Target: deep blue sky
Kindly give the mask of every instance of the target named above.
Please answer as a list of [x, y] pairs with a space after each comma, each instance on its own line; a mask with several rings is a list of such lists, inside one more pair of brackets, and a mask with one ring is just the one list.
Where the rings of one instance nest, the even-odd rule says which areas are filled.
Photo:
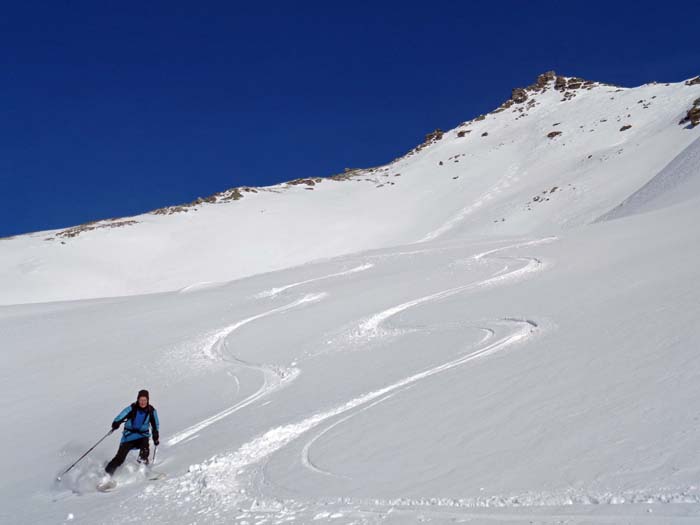
[[545, 70], [626, 85], [636, 85], [651, 81], [677, 81], [700, 73], [700, 41], [697, 31], [699, 2], [636, 2], [622, 8], [619, 2], [409, 2], [177, 2], [6, 2], [0, 14], [0, 236], [71, 225], [94, 219], [135, 214], [165, 205], [185, 202], [237, 185], [263, 185], [305, 176], [324, 176], [346, 168], [381, 164], [407, 151], [435, 128], [447, 129], [493, 108], [510, 96], [510, 88], [527, 84]]

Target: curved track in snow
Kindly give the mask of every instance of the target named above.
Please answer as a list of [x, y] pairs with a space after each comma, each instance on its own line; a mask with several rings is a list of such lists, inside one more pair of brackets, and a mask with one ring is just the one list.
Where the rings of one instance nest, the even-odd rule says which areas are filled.
[[167, 442], [167, 446], [173, 446], [193, 436], [202, 430], [240, 410], [274, 391], [296, 377], [298, 370], [252, 364], [243, 361], [233, 356], [227, 357], [224, 352], [227, 338], [234, 332], [243, 326], [259, 319], [296, 308], [303, 305], [318, 302], [324, 298], [326, 294], [309, 294], [296, 301], [288, 304], [239, 321], [216, 332], [210, 336], [205, 352], [213, 358], [217, 357], [224, 360], [228, 360], [240, 366], [259, 371], [263, 377], [263, 383], [259, 389], [236, 404], [209, 417], [173, 435]]
[[516, 257], [496, 256], [492, 254], [511, 249], [536, 245], [555, 241], [554, 236], [543, 239], [514, 244], [494, 249], [474, 255], [471, 259], [478, 261], [488, 258], [522, 261], [524, 265], [512, 271], [505, 273], [500, 271], [487, 279], [447, 289], [406, 302], [386, 309], [373, 315], [361, 322], [355, 335], [360, 337], [367, 336], [379, 335], [381, 326], [387, 320], [404, 311], [426, 303], [433, 302], [473, 290], [503, 283], [521, 278], [526, 275], [534, 272], [541, 271], [544, 267], [541, 260], [531, 257]]
[[[261, 373], [263, 377], [263, 382], [259, 389], [239, 402], [193, 425], [174, 434], [167, 442], [167, 446], [174, 446], [192, 437], [202, 430], [244, 408], [288, 383], [298, 375], [298, 369], [286, 369], [279, 367], [258, 365], [251, 363], [245, 362], [232, 355], [226, 355], [224, 350], [229, 336], [243, 326], [263, 318], [322, 300], [326, 295], [325, 293], [307, 294], [298, 300], [283, 306], [269, 310], [242, 320], [221, 329], [208, 336], [203, 353], [211, 359], [228, 361], [245, 368], [253, 369]], [[349, 275], [365, 271], [374, 267], [374, 263], [366, 263], [347, 270], [330, 274], [269, 289], [257, 294], [256, 298], [272, 298], [289, 289], [316, 282]], [[233, 379], [238, 382], [238, 378]]]
[[[470, 260], [480, 261], [486, 259], [497, 259], [524, 263], [519, 267], [510, 271], [510, 263], [487, 279], [451, 288], [414, 299], [378, 312], [361, 322], [355, 335], [374, 337], [387, 332], [381, 326], [393, 317], [407, 310], [473, 290], [518, 279], [530, 273], [540, 271], [544, 268], [542, 261], [536, 258], [530, 257], [498, 256], [497, 253], [510, 249], [536, 245], [554, 241], [556, 238], [545, 238], [492, 249], [475, 255]], [[311, 446], [326, 433], [355, 416], [375, 406], [388, 399], [398, 392], [394, 392], [361, 408], [331, 424], [315, 435], [306, 443], [302, 450], [301, 462], [306, 468], [320, 474], [343, 477], [322, 468], [315, 464], [310, 457]], [[437, 373], [444, 371], [492, 352], [493, 347], [500, 348], [502, 344], [498, 341], [492, 345], [486, 346], [487, 352], [481, 349], [456, 359], [436, 368]], [[476, 346], [481, 345], [492, 338], [496, 333], [494, 329], [487, 327], [477, 327], [487, 333], [485, 337]], [[531, 331], [538, 326], [533, 320], [503, 319], [507, 322], [527, 323]], [[402, 384], [402, 389], [412, 387], [412, 382], [407, 385]], [[432, 373], [418, 378], [429, 377]]]
[[418, 382], [469, 362], [495, 353], [505, 348], [528, 338], [533, 331], [533, 322], [525, 320], [519, 321], [503, 321], [516, 329], [493, 342], [448, 362], [411, 375], [386, 386], [359, 396], [327, 410], [315, 413], [300, 421], [273, 428], [244, 444], [235, 452], [215, 458], [204, 464], [193, 467], [187, 475], [193, 477], [188, 481], [198, 487], [204, 486], [209, 490], [216, 492], [221, 503], [224, 507], [237, 501], [237, 490], [248, 484], [241, 476], [250, 468], [259, 466], [273, 454], [314, 428], [334, 417], [348, 413], [355, 409], [365, 407]]
[[[302, 450], [301, 457], [302, 465], [314, 472], [325, 475], [346, 478], [345, 476], [328, 471], [314, 463], [310, 456], [310, 450], [314, 443], [334, 428], [362, 413], [386, 401], [401, 392], [413, 386], [415, 382], [402, 385], [396, 390], [356, 410], [332, 423], [319, 432], [314, 435], [311, 439], [307, 441]], [[495, 336], [495, 330], [488, 328], [480, 328], [487, 334], [477, 343], [476, 347], [481, 345]], [[466, 362], [462, 360], [465, 356], [446, 364], [455, 364], [439, 371], [443, 371]], [[479, 352], [475, 352], [469, 355], [479, 354]], [[422, 379], [429, 376], [419, 378]]]
[[[271, 456], [305, 434], [326, 424], [331, 423], [309, 439], [303, 448], [301, 462], [307, 468], [319, 474], [330, 475], [310, 459], [310, 450], [315, 441], [334, 427], [429, 378], [493, 354], [528, 339], [539, 327], [533, 320], [508, 318], [495, 320], [477, 327], [485, 331], [484, 337], [464, 353], [450, 360], [415, 373], [327, 409], [316, 412], [298, 421], [271, 428], [241, 446], [232, 453], [215, 457], [202, 464], [192, 466], [187, 474], [168, 481], [154, 489], [154, 495], [160, 493], [167, 499], [183, 492], [196, 492], [211, 504], [213, 498], [215, 505], [199, 510], [208, 515], [215, 507], [217, 513], [229, 511], [254, 491], [261, 492], [253, 483]], [[478, 261], [487, 258], [506, 260], [510, 264], [484, 280], [443, 290], [387, 308], [358, 322], [354, 331], [355, 335], [373, 338], [383, 333], [384, 325], [401, 312], [472, 290], [516, 280], [546, 267], [540, 260], [529, 257], [512, 257], [500, 255], [502, 251], [549, 242], [555, 239], [548, 238], [504, 246], [475, 255], [471, 258]], [[260, 389], [235, 405], [174, 435], [168, 443], [172, 445], [179, 443], [217, 421], [258, 400], [280, 385], [280, 380], [271, 385], [267, 380]], [[217, 332], [212, 339], [212, 353], [221, 352], [227, 338], [240, 327], [257, 319], [320, 299], [326, 294], [316, 294], [238, 322]], [[510, 269], [513, 261], [520, 263], [514, 269]], [[297, 283], [280, 288], [287, 289]]]
[[374, 267], [374, 263], [366, 263], [348, 270], [310, 279], [281, 286], [269, 289], [259, 293], [255, 297], [259, 298], [270, 297], [274, 297], [289, 289], [304, 285], [329, 279], [353, 274], [365, 271]]

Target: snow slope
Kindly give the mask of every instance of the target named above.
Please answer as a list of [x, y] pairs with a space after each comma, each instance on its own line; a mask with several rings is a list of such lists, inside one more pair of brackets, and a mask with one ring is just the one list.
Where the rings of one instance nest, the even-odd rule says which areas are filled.
[[[697, 85], [644, 86], [627, 91], [602, 85], [565, 102], [553, 99], [532, 109], [528, 117], [507, 122], [508, 110], [468, 125], [478, 131], [490, 125], [489, 136], [456, 137], [456, 131], [398, 162], [427, 169], [386, 189], [355, 181], [323, 181], [312, 192], [295, 187], [269, 196], [290, 211], [302, 201], [355, 205], [343, 188], [358, 199], [385, 198], [387, 207], [405, 205], [410, 184], [431, 206], [417, 204], [406, 218], [386, 226], [369, 220], [389, 211], [368, 208], [365, 216], [347, 218], [359, 237], [333, 249], [356, 251], [223, 282], [223, 264], [200, 269], [189, 249], [180, 254], [190, 265], [161, 274], [184, 279], [171, 291], [127, 296], [38, 303], [69, 291], [65, 284], [49, 281], [43, 298], [37, 286], [40, 271], [22, 273], [9, 263], [46, 249], [42, 277], [66, 275], [68, 265], [98, 283], [107, 251], [89, 253], [89, 247], [138, 245], [151, 235], [172, 250], [177, 237], [157, 233], [209, 223], [212, 232], [265, 193], [172, 216], [144, 216], [140, 224], [85, 233], [62, 244], [33, 235], [3, 242], [3, 296], [34, 303], [0, 306], [0, 407], [3, 413], [0, 490], [0, 523], [382, 523], [698, 523], [700, 519], [700, 453], [698, 399], [700, 392], [700, 286], [698, 282], [700, 195], [693, 189], [699, 131], [678, 126], [684, 102], [697, 96]], [[111, 420], [143, 386], [149, 389], [163, 424], [158, 466], [168, 477], [148, 483], [131, 458], [118, 475], [120, 489], [107, 495], [94, 491], [102, 466], [116, 450], [118, 436], [111, 436], [59, 484], [52, 479], [107, 431]], [[630, 130], [584, 131], [561, 118], [562, 136], [543, 140], [557, 110], [598, 122], [609, 97], [656, 102], [638, 113]], [[474, 180], [462, 185], [470, 144], [479, 160], [470, 164]], [[494, 152], [486, 141], [497, 133], [513, 139]], [[280, 244], [280, 254], [310, 241], [301, 235]], [[141, 261], [143, 275], [157, 275], [159, 261]], [[593, 222], [625, 201], [626, 213]], [[633, 198], [644, 186], [655, 187], [654, 198]], [[333, 218], [344, 215], [328, 203], [320, 205]], [[117, 279], [110, 277], [103, 286], [119, 294]], [[319, 227], [318, 243], [331, 228], [330, 220]], [[482, 163], [505, 168], [489, 177]], [[297, 225], [320, 211], [315, 209], [299, 217]], [[622, 141], [603, 153], [604, 141]], [[526, 122], [531, 135], [516, 132]], [[448, 165], [458, 150], [466, 155]]]
[[693, 198], [700, 193], [700, 136], [685, 149], [647, 183], [626, 199], [619, 205], [602, 216], [599, 220], [608, 220], [633, 214], [669, 206]]

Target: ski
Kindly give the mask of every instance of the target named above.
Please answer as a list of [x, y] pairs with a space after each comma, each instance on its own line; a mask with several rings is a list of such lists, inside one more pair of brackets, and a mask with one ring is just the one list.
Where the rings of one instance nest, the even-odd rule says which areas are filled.
[[113, 479], [109, 479], [101, 482], [97, 485], [97, 490], [100, 492], [109, 492], [114, 490], [117, 486], [117, 482]]

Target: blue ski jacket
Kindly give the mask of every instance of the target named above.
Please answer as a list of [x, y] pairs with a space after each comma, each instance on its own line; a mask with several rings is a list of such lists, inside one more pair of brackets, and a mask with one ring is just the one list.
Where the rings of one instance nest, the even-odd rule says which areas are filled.
[[154, 441], [159, 441], [159, 422], [156, 409], [149, 404], [143, 409], [139, 407], [137, 403], [133, 403], [121, 411], [114, 420], [114, 423], [120, 424], [126, 422], [121, 440], [121, 443], [123, 443], [146, 437], [147, 438], [151, 437], [149, 426], [153, 431], [153, 437]]

